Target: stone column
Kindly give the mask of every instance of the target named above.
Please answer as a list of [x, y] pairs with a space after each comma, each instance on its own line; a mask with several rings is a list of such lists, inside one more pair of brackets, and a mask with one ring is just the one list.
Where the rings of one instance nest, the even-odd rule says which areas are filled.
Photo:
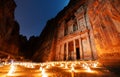
[[64, 59], [64, 42], [61, 46], [61, 61], [65, 60]]
[[60, 62], [61, 58], [61, 45], [59, 45], [59, 51], [58, 55], [59, 57], [58, 59]]
[[83, 48], [82, 43], [82, 39], [80, 37], [79, 41], [79, 45], [80, 51], [80, 59], [83, 60], [84, 58], [84, 54], [83, 50], [82, 46]]
[[56, 57], [56, 60], [59, 61], [60, 53], [59, 55], [60, 51], [60, 45], [57, 45]]
[[74, 52], [73, 56], [74, 54], [74, 60], [76, 60], [76, 47], [75, 40], [73, 40]]
[[59, 52], [60, 56], [60, 61], [63, 61], [64, 57], [64, 44], [61, 44], [60, 47], [60, 54]]
[[68, 42], [66, 42], [66, 60], [68, 60]]

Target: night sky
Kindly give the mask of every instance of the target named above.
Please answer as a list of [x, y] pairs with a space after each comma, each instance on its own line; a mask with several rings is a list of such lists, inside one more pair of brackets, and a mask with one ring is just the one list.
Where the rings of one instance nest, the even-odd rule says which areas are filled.
[[20, 34], [27, 36], [28, 39], [29, 37], [34, 35], [35, 36], [39, 36], [45, 25], [47, 21], [48, 20], [56, 16], [69, 2], [69, 0], [15, 0], [15, 1], [17, 5], [16, 9], [15, 10], [15, 18], [18, 22], [20, 26]]

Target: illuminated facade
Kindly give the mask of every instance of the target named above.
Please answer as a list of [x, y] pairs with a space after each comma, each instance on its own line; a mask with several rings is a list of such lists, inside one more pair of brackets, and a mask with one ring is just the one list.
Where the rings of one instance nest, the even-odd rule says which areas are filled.
[[58, 24], [60, 24], [58, 28], [57, 40], [56, 51], [56, 59], [59, 60], [88, 60], [97, 59], [97, 57], [95, 45], [94, 40], [93, 33], [90, 23], [88, 22], [89, 20], [86, 12], [86, 8], [85, 5], [81, 5], [74, 13], [71, 17], [66, 18], [62, 21]]
[[42, 58], [42, 61], [57, 61], [76, 60], [93, 60], [97, 59], [98, 60], [105, 65], [120, 65], [120, 57], [119, 59], [120, 53], [120, 7], [120, 0], [74, 0], [70, 0], [70, 3], [60, 12], [59, 12], [57, 16], [48, 22], [41, 35], [42, 36], [41, 39], [42, 40], [40, 44], [39, 50], [37, 50], [37, 51], [33, 57], [34, 57], [34, 60], [40, 61]]

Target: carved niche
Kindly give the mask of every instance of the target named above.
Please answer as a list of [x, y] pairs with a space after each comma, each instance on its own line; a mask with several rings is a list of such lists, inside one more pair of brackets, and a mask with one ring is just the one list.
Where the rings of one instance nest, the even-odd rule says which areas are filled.
[[81, 31], [84, 31], [86, 28], [84, 14], [85, 16], [84, 11], [85, 13], [84, 6], [82, 6], [75, 12], [76, 20], [77, 18], [77, 23], [79, 27], [80, 32]]

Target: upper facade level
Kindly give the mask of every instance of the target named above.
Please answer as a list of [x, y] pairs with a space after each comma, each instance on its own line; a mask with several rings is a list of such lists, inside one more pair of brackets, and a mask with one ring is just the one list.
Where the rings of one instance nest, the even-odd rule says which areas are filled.
[[58, 32], [59, 30], [58, 34], [58, 38], [60, 39], [66, 36], [76, 33], [80, 32], [84, 32], [86, 30], [90, 28], [87, 26], [86, 17], [86, 9], [84, 5], [83, 5], [81, 6], [75, 11], [74, 10], [74, 14], [70, 17], [68, 18], [70, 19], [64, 19], [59, 25], [59, 27]]

